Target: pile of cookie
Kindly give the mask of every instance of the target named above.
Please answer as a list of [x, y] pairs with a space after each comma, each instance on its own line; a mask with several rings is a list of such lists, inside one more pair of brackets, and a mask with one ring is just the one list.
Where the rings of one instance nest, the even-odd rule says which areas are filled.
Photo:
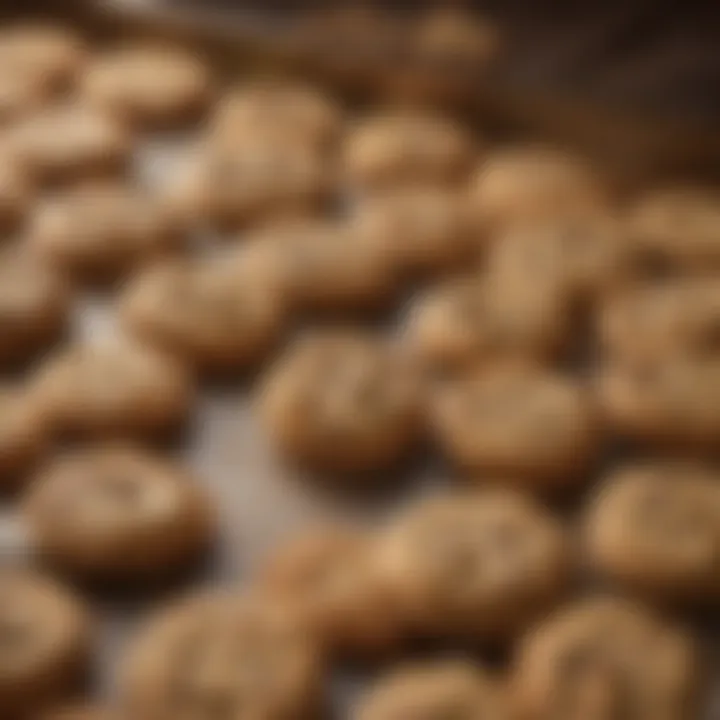
[[[247, 81], [225, 89], [199, 56], [157, 43], [96, 50], [61, 27], [14, 27], [0, 30], [0, 216], [6, 239], [0, 251], [0, 360], [8, 378], [0, 395], [0, 486], [15, 499], [43, 568], [0, 567], [0, 719], [14, 720], [292, 720], [325, 717], [328, 685], [336, 664], [359, 660], [385, 669], [347, 714], [359, 720], [440, 718], [510, 720], [690, 720], [699, 716], [708, 666], [686, 621], [720, 598], [720, 474], [713, 462], [720, 437], [720, 194], [688, 186], [618, 197], [583, 160], [544, 146], [492, 146], [455, 120], [415, 109], [354, 112], [315, 88], [296, 83]], [[95, 583], [125, 588], [171, 577], [203, 557], [218, 533], [214, 504], [202, 482], [165, 447], [189, 430], [202, 380], [250, 376], [258, 420], [279, 456], [334, 483], [358, 485], [383, 482], [432, 447], [457, 484], [415, 501], [379, 528], [317, 527], [276, 551], [245, 590], [191, 591], [148, 620], [118, 671], [117, 707], [69, 704], [89, 672], [99, 637], [83, 598]], [[180, 130], [187, 136], [176, 171], [154, 183], [138, 171], [138, 155], [149, 144]], [[78, 337], [73, 325], [78, 300], [99, 292], [109, 299], [118, 332], [112, 337]], [[507, 656], [501, 668], [481, 661], [484, 648]], [[418, 647], [434, 650], [423, 660], [407, 660]]]

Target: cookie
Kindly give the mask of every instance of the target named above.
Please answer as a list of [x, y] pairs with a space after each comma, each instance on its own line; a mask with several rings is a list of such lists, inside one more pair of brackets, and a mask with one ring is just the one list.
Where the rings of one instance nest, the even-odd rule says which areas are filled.
[[390, 651], [402, 638], [401, 619], [394, 614], [391, 594], [377, 568], [374, 539], [365, 533], [345, 527], [321, 526], [292, 538], [271, 555], [260, 573], [259, 584], [262, 591], [291, 605], [310, 635], [331, 654], [337, 653], [343, 656], [365, 656]]
[[21, 385], [0, 385], [0, 495], [5, 491], [11, 491], [24, 484], [30, 471], [35, 467], [47, 448], [50, 440], [46, 421], [36, 395]]
[[498, 681], [481, 667], [466, 660], [441, 660], [432, 662], [402, 665], [377, 681], [361, 699], [349, 716], [355, 720], [394, 720], [398, 718], [426, 718], [455, 717], [477, 720], [488, 718], [495, 720], [506, 720], [510, 717], [508, 705]]
[[597, 458], [602, 435], [590, 393], [578, 382], [555, 373], [527, 366], [511, 364], [487, 369], [465, 379], [458, 379], [437, 390], [431, 404], [430, 414], [437, 444], [451, 462], [481, 481], [490, 476], [537, 491], [556, 491], [577, 487]]
[[595, 212], [607, 204], [606, 193], [599, 178], [582, 159], [554, 149], [537, 146], [511, 146], [496, 151], [482, 159], [471, 181], [468, 195], [469, 209], [479, 231], [491, 235], [519, 221], [531, 223], [538, 220], [565, 216], [576, 213]]
[[140, 275], [130, 283], [120, 301], [120, 317], [130, 333], [179, 357], [200, 370], [210, 372], [242, 372], [257, 366], [277, 344], [286, 325], [286, 309], [281, 292], [268, 277], [257, 277], [230, 258], [221, 257], [208, 261], [181, 261], [157, 266]]
[[627, 220], [627, 231], [631, 241], [635, 257], [637, 271], [642, 275], [659, 276], [673, 275], [679, 272], [707, 273], [720, 267], [720, 194], [710, 189], [689, 186], [657, 189], [641, 196], [629, 210]]
[[530, 499], [514, 491], [496, 488], [437, 496], [414, 505], [392, 523], [381, 542], [378, 560], [395, 596], [398, 608], [418, 635], [494, 644], [509, 639], [543, 614], [566, 591], [569, 575], [569, 559], [565, 531], [560, 523]]
[[36, 354], [50, 347], [64, 335], [68, 322], [71, 300], [66, 284], [58, 274], [24, 249], [13, 246], [0, 250], [0, 365], [13, 365], [29, 359]]
[[219, 146], [233, 148], [239, 141], [244, 144], [251, 138], [267, 138], [288, 146], [296, 146], [323, 151], [333, 148], [341, 132], [344, 121], [342, 108], [320, 89], [311, 86], [286, 82], [267, 82], [244, 85], [230, 90], [219, 102], [210, 124], [211, 141]]
[[430, 278], [461, 269], [474, 262], [479, 252], [479, 248], [466, 222], [465, 209], [456, 191], [434, 187], [419, 188], [404, 188], [375, 197], [360, 205], [351, 223], [355, 225], [358, 233], [380, 246], [385, 254], [395, 262], [405, 276]]
[[184, 366], [164, 354], [129, 340], [87, 342], [68, 348], [51, 357], [40, 370], [36, 385], [36, 391], [52, 427], [61, 435], [76, 438], [99, 438], [153, 440], [164, 439], [185, 425], [194, 400], [195, 388]]
[[519, 649], [513, 681], [513, 694], [519, 706], [520, 716], [529, 720], [567, 720], [579, 718], [600, 718], [625, 717], [634, 720], [680, 720], [696, 716], [699, 672], [698, 660], [691, 640], [682, 630], [627, 601], [605, 598], [591, 598], [562, 609], [549, 618], [526, 638]]
[[35, 182], [45, 185], [53, 185], [116, 174], [124, 169], [132, 151], [132, 139], [129, 133], [114, 120], [86, 106], [65, 105], [48, 109], [21, 122], [10, 130], [7, 139], [7, 149], [22, 170]]
[[216, 720], [219, 711], [229, 718], [251, 717], [260, 720], [285, 720], [289, 718], [316, 717], [320, 711], [323, 670], [316, 647], [287, 615], [270, 604], [233, 596], [218, 594], [193, 598], [174, 604], [151, 622], [127, 658], [121, 683], [121, 708], [125, 715], [139, 720], [172, 720], [185, 715], [197, 720]]
[[270, 438], [284, 455], [312, 468], [340, 472], [371, 471], [392, 465], [406, 456], [418, 439], [420, 389], [414, 369], [398, 350], [379, 338], [352, 331], [328, 330], [311, 333], [295, 342], [269, 372], [262, 386], [259, 400], [261, 416]]
[[30, 224], [28, 242], [39, 255], [74, 279], [91, 283], [107, 282], [117, 280], [136, 268], [181, 251], [182, 232], [160, 203], [145, 193], [119, 183], [99, 183], [70, 189], [47, 200], [38, 207]]
[[315, 150], [299, 145], [286, 146], [269, 138], [239, 142], [231, 148], [216, 149], [206, 142], [198, 147], [165, 192], [168, 203], [182, 219], [223, 229], [238, 229], [270, 218], [307, 216], [324, 207], [333, 188], [333, 173], [325, 158]]
[[[562, 303], [548, 302], [546, 309], [529, 294], [526, 303], [521, 289], [513, 298], [514, 302], [504, 302], [502, 295], [494, 294], [488, 282], [478, 274], [474, 277], [451, 279], [428, 289], [412, 301], [404, 331], [404, 336], [412, 353], [426, 369], [439, 375], [475, 371], [479, 366], [500, 360], [522, 358], [540, 361], [554, 359], [565, 345], [568, 329], [563, 321]], [[507, 287], [501, 292], [510, 294]]]
[[136, 448], [111, 445], [73, 452], [52, 462], [35, 477], [25, 502], [25, 513], [37, 550], [52, 563], [73, 574], [106, 580], [125, 580], [148, 579], [188, 567], [209, 546], [213, 522], [209, 500], [187, 470], [171, 461]]
[[599, 312], [598, 325], [603, 351], [611, 357], [639, 361], [673, 357], [679, 355], [714, 355], [720, 348], [720, 286], [714, 278], [686, 278], [660, 284], [637, 284], [609, 296]]
[[714, 356], [702, 358], [679, 358], [646, 360], [642, 362], [617, 361], [607, 363], [601, 371], [597, 382], [599, 403], [608, 427], [618, 436], [661, 452], [715, 452], [720, 434], [720, 359]]
[[720, 548], [720, 475], [708, 467], [687, 461], [679, 462], [636, 464], [616, 470], [603, 483], [589, 509], [584, 532], [591, 565], [624, 587], [652, 601], [709, 601], [720, 596], [720, 575], [716, 561]]
[[0, 701], [4, 717], [11, 719], [32, 720], [40, 710], [76, 690], [86, 673], [89, 659], [91, 632], [91, 622], [87, 611], [76, 597], [50, 579], [36, 573], [3, 567], [0, 571]]
[[139, 46], [121, 48], [99, 56], [87, 69], [82, 80], [83, 99], [90, 105], [100, 109], [136, 128], [165, 129], [184, 125], [198, 119], [210, 103], [212, 95], [212, 82], [208, 68], [198, 56], [170, 47]]
[[422, 185], [430, 183], [453, 184], [461, 182], [466, 176], [475, 156], [476, 148], [473, 140], [464, 128], [449, 119], [424, 114], [388, 113], [373, 116], [363, 119], [349, 133], [345, 141], [343, 152], [344, 175], [350, 186], [365, 191], [378, 191], [402, 185]]
[[274, 275], [289, 305], [300, 314], [361, 314], [384, 310], [396, 299], [401, 283], [395, 264], [385, 249], [361, 229], [348, 222], [309, 219], [284, 222], [261, 228], [251, 235], [248, 245], [256, 255], [264, 254], [265, 271]]

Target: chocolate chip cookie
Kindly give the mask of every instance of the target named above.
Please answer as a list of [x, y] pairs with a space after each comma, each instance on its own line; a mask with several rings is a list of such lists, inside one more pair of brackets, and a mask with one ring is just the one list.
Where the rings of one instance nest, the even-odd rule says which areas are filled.
[[201, 370], [209, 372], [241, 372], [256, 366], [276, 345], [286, 325], [286, 306], [282, 294], [269, 277], [256, 276], [234, 258], [220, 258], [203, 261], [180, 261], [157, 266], [138, 276], [127, 288], [120, 302], [120, 314], [125, 326], [132, 334], [179, 357]]
[[513, 685], [513, 693], [519, 705], [520, 716], [529, 720], [575, 720], [579, 718], [605, 718], [626, 717], [635, 720], [680, 720], [695, 716], [699, 675], [698, 660], [691, 640], [683, 631], [628, 601], [594, 597], [558, 611], [528, 636], [520, 647]]
[[455, 184], [464, 180], [474, 160], [476, 149], [474, 141], [465, 129], [448, 118], [422, 114], [396, 113], [387, 113], [364, 118], [348, 133], [343, 151], [344, 176], [350, 185], [362, 190], [380, 190], [402, 185], [445, 183]]
[[181, 250], [182, 232], [161, 204], [146, 193], [120, 183], [104, 182], [70, 189], [47, 200], [37, 208], [29, 228], [29, 242], [39, 255], [74, 279], [91, 283], [117, 280], [137, 267]]
[[208, 547], [212, 532], [212, 513], [207, 495], [182, 466], [137, 448], [113, 445], [72, 452], [49, 464], [34, 480], [25, 503], [25, 513], [36, 547], [48, 561], [74, 574], [107, 580], [123, 580], [148, 579], [186, 567]]
[[124, 47], [99, 56], [87, 69], [82, 80], [83, 99], [90, 105], [106, 111], [112, 116], [139, 128], [164, 129], [176, 127], [198, 119], [210, 102], [212, 94], [212, 82], [209, 69], [198, 56], [167, 46], [148, 46]]
[[418, 635], [495, 643], [507, 640], [543, 614], [564, 592], [568, 582], [569, 560], [565, 531], [560, 523], [530, 499], [514, 491], [497, 488], [437, 496], [411, 507], [391, 524], [381, 545], [379, 561], [396, 597], [398, 606]]
[[494, 478], [540, 491], [562, 490], [579, 485], [597, 457], [600, 445], [601, 433], [590, 395], [579, 382], [552, 372], [512, 364], [490, 368], [466, 379], [456, 380], [438, 390], [432, 402], [431, 414], [436, 440], [447, 457], [466, 472], [479, 479]]
[[219, 711], [227, 718], [251, 718], [259, 720], [286, 720], [290, 718], [317, 717], [321, 710], [321, 687], [323, 672], [316, 647], [286, 614], [270, 604], [230, 595], [213, 595], [193, 598], [174, 605], [149, 624], [127, 659], [122, 685], [121, 708], [128, 716], [138, 720], [176, 720], [179, 716], [197, 720], [216, 720]]
[[91, 624], [88, 613], [76, 597], [50, 579], [32, 572], [3, 567], [0, 571], [0, 704], [4, 716], [11, 719], [32, 720], [39, 711], [77, 689], [87, 670], [90, 646]]
[[651, 600], [711, 600], [720, 594], [720, 576], [716, 561], [720, 548], [720, 476], [709, 467], [687, 461], [637, 464], [617, 470], [605, 480], [589, 510], [585, 531], [589, 554], [593, 566], [628, 589], [642, 594]]
[[194, 399], [195, 389], [185, 367], [167, 356], [140, 344], [128, 340], [88, 342], [68, 348], [51, 357], [40, 370], [36, 390], [52, 427], [61, 435], [76, 438], [99, 438], [156, 440], [174, 433], [186, 423]]
[[374, 539], [367, 534], [347, 527], [323, 526], [292, 538], [272, 554], [260, 574], [260, 588], [271, 596], [291, 604], [312, 637], [329, 652], [346, 656], [374, 654], [392, 649], [402, 637], [401, 619], [393, 612], [393, 599], [386, 584], [377, 567]]
[[381, 678], [361, 699], [349, 716], [357, 720], [394, 720], [398, 718], [463, 718], [467, 720], [482, 720], [487, 717], [496, 720], [506, 720], [510, 717], [508, 705], [499, 684], [489, 673], [479, 666], [464, 660], [446, 660], [404, 665]]
[[370, 471], [394, 464], [410, 452], [419, 436], [420, 388], [412, 364], [395, 348], [382, 339], [358, 332], [326, 330], [310, 333], [296, 342], [269, 372], [260, 393], [260, 412], [268, 433], [283, 454], [310, 467], [330, 471]]

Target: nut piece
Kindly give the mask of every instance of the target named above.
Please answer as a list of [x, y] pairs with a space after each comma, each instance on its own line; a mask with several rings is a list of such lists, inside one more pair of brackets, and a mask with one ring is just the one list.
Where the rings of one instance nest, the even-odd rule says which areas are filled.
[[430, 412], [438, 443], [450, 460], [467, 472], [482, 476], [490, 475], [533, 490], [560, 490], [580, 484], [598, 456], [601, 434], [590, 397], [581, 385], [572, 380], [548, 371], [512, 365], [487, 369], [474, 377], [455, 381], [437, 392]]
[[603, 718], [626, 717], [635, 720], [682, 720], [696, 716], [699, 684], [698, 660], [692, 641], [678, 628], [664, 622], [645, 610], [626, 601], [600, 598], [582, 601], [559, 611], [528, 636], [520, 647], [513, 687], [522, 717], [531, 720], [574, 720], [578, 718]]
[[368, 471], [386, 467], [404, 458], [418, 438], [420, 390], [415, 371], [397, 351], [378, 338], [349, 331], [319, 331], [299, 340], [270, 372], [263, 386], [260, 401], [262, 417], [268, 432], [281, 451], [289, 457], [316, 469], [341, 472]]
[[212, 532], [212, 515], [206, 495], [183, 468], [144, 451], [130, 447], [110, 446], [74, 452], [51, 463], [34, 481], [26, 501], [25, 511], [38, 549], [52, 562], [73, 573], [112, 580], [148, 579], [186, 567], [207, 548]]
[[252, 718], [256, 720], [287, 720], [291, 718], [314, 717], [320, 712], [323, 671], [315, 647], [282, 610], [270, 604], [230, 595], [210, 595], [190, 599], [167, 609], [151, 623], [131, 652], [125, 667], [121, 707], [125, 716], [138, 720], [174, 720], [191, 712], [193, 720], [217, 720], [219, 707], [226, 718]]
[[561, 524], [530, 499], [514, 491], [497, 488], [434, 497], [417, 504], [392, 524], [381, 544], [378, 559], [395, 596], [398, 607], [418, 635], [496, 643], [506, 641], [545, 613], [563, 594], [568, 584], [570, 564], [565, 532]]
[[46, 577], [26, 571], [7, 568], [0, 568], [0, 703], [4, 717], [32, 720], [38, 712], [77, 689], [88, 668], [90, 645], [90, 620], [85, 609], [73, 595]]
[[377, 682], [360, 702], [358, 707], [350, 716], [355, 720], [396, 720], [400, 718], [462, 718], [466, 720], [509, 720], [509, 710], [498, 683], [484, 669], [467, 661], [444, 660], [431, 663], [406, 665], [394, 670]]

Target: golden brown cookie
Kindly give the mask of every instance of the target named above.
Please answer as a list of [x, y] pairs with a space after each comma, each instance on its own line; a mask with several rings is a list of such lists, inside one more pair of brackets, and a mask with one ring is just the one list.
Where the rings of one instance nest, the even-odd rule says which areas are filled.
[[457, 183], [465, 178], [475, 158], [475, 144], [466, 129], [449, 119], [420, 113], [414, 114], [405, 112], [381, 114], [362, 119], [348, 134], [343, 151], [344, 174], [350, 185], [362, 190], [380, 190], [402, 185], [423, 185], [429, 183]]
[[182, 428], [187, 420], [195, 395], [194, 385], [184, 366], [169, 357], [146, 346], [128, 340], [88, 342], [68, 348], [51, 357], [39, 372], [36, 389], [49, 421], [59, 434], [72, 437], [153, 440], [167, 437]]
[[401, 620], [393, 610], [393, 599], [384, 578], [378, 570], [374, 538], [365, 533], [346, 527], [323, 526], [309, 530], [299, 536], [291, 538], [272, 555], [260, 573], [260, 589], [271, 597], [292, 605], [310, 635], [329, 652], [349, 656], [372, 654], [391, 650], [402, 638]]
[[173, 605], [150, 623], [131, 652], [124, 667], [120, 709], [135, 720], [175, 720], [183, 716], [197, 720], [216, 720], [220, 711], [228, 718], [251, 718], [259, 720], [287, 720], [291, 718], [317, 717], [321, 710], [321, 687], [323, 672], [316, 647], [286, 614], [270, 604], [232, 595], [218, 594], [193, 598]]
[[341, 131], [344, 119], [342, 109], [320, 89], [305, 85], [285, 82], [256, 82], [234, 88], [221, 99], [210, 124], [211, 141], [221, 147], [232, 147], [239, 142], [244, 144], [251, 138], [267, 138], [288, 146], [294, 145], [322, 151], [332, 148]]
[[82, 80], [83, 97], [90, 104], [135, 127], [155, 129], [172, 128], [198, 119], [211, 102], [212, 82], [209, 69], [198, 56], [170, 47], [160, 45], [152, 46], [123, 47], [99, 56], [87, 69]]
[[590, 395], [579, 382], [550, 371], [512, 364], [489, 368], [466, 379], [456, 380], [438, 390], [432, 402], [431, 415], [436, 439], [441, 449], [452, 462], [480, 481], [490, 477], [542, 492], [567, 489], [581, 484], [597, 457], [602, 435]]
[[183, 261], [159, 265], [140, 275], [131, 282], [120, 302], [120, 315], [125, 326], [132, 334], [181, 358], [199, 369], [210, 372], [241, 372], [256, 366], [276, 345], [286, 325], [286, 306], [281, 292], [270, 277], [256, 276], [236, 258], [219, 257], [208, 261]]
[[38, 396], [23, 385], [0, 385], [0, 494], [7, 490], [13, 490], [25, 483], [29, 474], [43, 455], [49, 444], [49, 434], [46, 420]]
[[51, 463], [35, 477], [25, 502], [25, 513], [36, 548], [51, 563], [74, 574], [107, 580], [145, 580], [186, 568], [210, 545], [213, 522], [209, 499], [190, 473], [179, 464], [131, 446], [110, 445], [72, 452]]
[[147, 194], [124, 184], [102, 182], [70, 189], [47, 200], [37, 208], [29, 228], [29, 244], [40, 256], [75, 279], [92, 283], [117, 280], [138, 267], [179, 251], [182, 244], [182, 233], [167, 210], [155, 199]]
[[605, 189], [597, 176], [583, 159], [550, 148], [538, 146], [512, 146], [496, 151], [482, 159], [474, 174], [469, 191], [469, 208], [479, 231], [493, 234], [519, 221], [528, 222], [565, 216], [571, 213], [595, 212], [606, 205]]
[[569, 558], [565, 532], [561, 524], [528, 497], [514, 491], [496, 488], [436, 496], [412, 506], [392, 523], [381, 545], [378, 558], [398, 604], [417, 634], [493, 643], [507, 640], [543, 614], [565, 591], [569, 577]]
[[35, 182], [53, 185], [116, 174], [125, 168], [132, 150], [132, 139], [129, 133], [114, 120], [86, 106], [73, 105], [50, 108], [21, 122], [10, 130], [7, 140], [7, 149], [22, 170]]
[[86, 674], [90, 651], [91, 622], [87, 611], [74, 595], [48, 578], [32, 572], [3, 567], [0, 571], [0, 708], [9, 720], [34, 720], [35, 714], [54, 702], [75, 691]]
[[639, 362], [609, 362], [601, 369], [598, 381], [598, 396], [607, 424], [616, 435], [662, 452], [684, 452], [689, 450], [715, 453], [720, 435], [720, 359], [715, 356], [703, 358], [661, 358]]
[[511, 716], [499, 682], [481, 667], [467, 660], [442, 660], [433, 662], [406, 664], [393, 670], [376, 682], [349, 715], [355, 720], [397, 720], [401, 718], [427, 719], [446, 718], [462, 718], [466, 720], [507, 720]]
[[41, 351], [46, 350], [62, 337], [66, 329], [70, 310], [71, 298], [65, 283], [56, 272], [24, 249], [13, 246], [0, 250], [0, 364], [9, 365], [24, 361]]
[[699, 679], [698, 659], [691, 640], [682, 630], [658, 618], [644, 609], [626, 601], [606, 598], [595, 598], [582, 601], [558, 611], [528, 636], [520, 647], [513, 685], [513, 694], [519, 706], [520, 717], [530, 720], [567, 720], [624, 717], [634, 720], [682, 720], [696, 716]]
[[616, 470], [603, 483], [590, 507], [585, 526], [585, 535], [591, 565], [629, 590], [642, 594], [650, 601], [712, 601], [720, 595], [720, 570], [717, 565], [717, 558], [720, 553], [720, 475], [709, 467], [686, 461], [678, 462], [636, 464]]
[[361, 333], [341, 330], [327, 330], [308, 334], [295, 343], [269, 372], [261, 388], [260, 410], [267, 432], [282, 453], [311, 467], [331, 471], [372, 471], [391, 465], [405, 457], [418, 439], [420, 389], [414, 368], [400, 352], [382, 339]]
[[635, 285], [607, 297], [600, 313], [598, 324], [603, 349], [612, 357], [638, 361], [687, 355], [714, 355], [720, 348], [720, 282], [715, 278], [684, 278], [661, 284]]

